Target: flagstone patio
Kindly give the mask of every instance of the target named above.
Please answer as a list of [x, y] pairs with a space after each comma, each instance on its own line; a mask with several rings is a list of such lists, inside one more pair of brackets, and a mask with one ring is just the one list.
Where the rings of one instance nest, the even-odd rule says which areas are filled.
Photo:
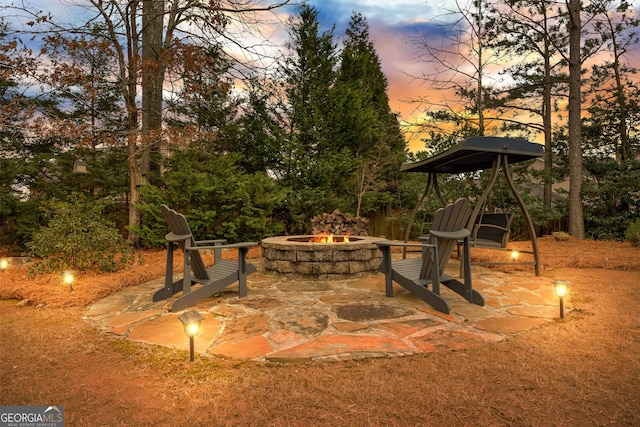
[[[300, 359], [321, 360], [341, 360], [397, 356], [462, 349], [502, 340], [506, 337], [541, 325], [559, 316], [558, 299], [554, 293], [552, 279], [536, 276], [530, 271], [504, 272], [473, 266], [474, 288], [484, 295], [486, 305], [482, 307], [466, 302], [463, 298], [443, 287], [442, 294], [452, 308], [452, 314], [444, 316], [399, 286], [394, 286], [395, 297], [385, 297], [383, 274], [337, 280], [311, 280], [266, 273], [262, 269], [248, 277], [248, 297], [238, 298], [237, 285], [192, 307], [204, 316], [199, 334], [195, 339], [195, 352], [201, 356], [214, 355], [243, 360], [268, 361], [283, 361]], [[172, 299], [153, 303], [151, 295], [164, 284], [162, 277], [142, 285], [126, 288], [93, 304], [86, 312], [84, 319], [103, 330], [131, 341], [189, 351], [189, 343], [177, 314], [168, 312]], [[455, 277], [458, 270], [457, 261], [451, 260], [446, 272]], [[565, 311], [570, 310], [570, 301], [565, 301]]]

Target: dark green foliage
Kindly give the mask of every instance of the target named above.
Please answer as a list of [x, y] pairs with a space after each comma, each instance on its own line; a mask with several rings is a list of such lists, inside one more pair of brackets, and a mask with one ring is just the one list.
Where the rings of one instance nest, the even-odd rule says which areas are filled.
[[[47, 52], [52, 65], [41, 68], [42, 74], [24, 79], [21, 73], [28, 71], [22, 66], [33, 60], [28, 51], [17, 50], [10, 55], [4, 44], [1, 50], [9, 55], [4, 58], [13, 62], [7, 65], [11, 71], [11, 81], [0, 80], [0, 183], [0, 245], [9, 245], [12, 253], [20, 253], [39, 227], [46, 222], [39, 207], [49, 200], [72, 201], [71, 195], [76, 192], [105, 202], [104, 214], [120, 225], [127, 220], [119, 212], [128, 190], [127, 179], [126, 152], [120, 148], [116, 137], [122, 129], [122, 116], [113, 87], [118, 85], [107, 78], [113, 55], [100, 44], [97, 31], [90, 35], [66, 40], [54, 35], [47, 38]], [[79, 158], [88, 162], [88, 173], [80, 175], [73, 174], [73, 164]], [[36, 81], [48, 88], [40, 93], [35, 86], [27, 90], [31, 81]], [[91, 84], [84, 85], [69, 76], [90, 78]]]
[[346, 190], [355, 196], [356, 207], [355, 211], [356, 215], [375, 211], [392, 200], [400, 179], [398, 173], [399, 167], [405, 158], [405, 142], [396, 116], [390, 109], [387, 92], [387, 80], [381, 69], [380, 61], [369, 35], [369, 28], [365, 18], [360, 13], [353, 13], [347, 30], [334, 92], [337, 100], [335, 111], [339, 113], [335, 118], [333, 127], [336, 131], [335, 138], [342, 150], [348, 150], [355, 159]]
[[291, 55], [280, 69], [284, 77], [285, 90], [289, 107], [288, 116], [291, 128], [291, 136], [295, 149], [293, 153], [300, 163], [296, 165], [299, 171], [304, 169], [305, 165], [314, 160], [315, 155], [325, 153], [332, 145], [330, 124], [327, 119], [332, 108], [331, 88], [335, 81], [335, 67], [337, 59], [336, 47], [333, 41], [333, 30], [320, 32], [316, 9], [304, 4], [299, 9], [299, 21], [292, 21], [289, 28], [291, 40]]
[[233, 83], [229, 70], [230, 65], [219, 45], [203, 47], [188, 44], [180, 47], [180, 54], [183, 60], [181, 64], [180, 74], [184, 82], [183, 87], [168, 103], [170, 115], [167, 121], [169, 126], [177, 130], [193, 128], [201, 134], [216, 136], [210, 140], [209, 149], [218, 153], [241, 152], [244, 147], [238, 139], [237, 134], [236, 116], [240, 99], [232, 95]]
[[[359, 216], [376, 210], [392, 201], [399, 181], [398, 168], [404, 158], [405, 143], [396, 117], [390, 110], [386, 89], [387, 81], [381, 71], [379, 59], [369, 38], [368, 27], [364, 18], [358, 14], [353, 15], [341, 55], [333, 42], [333, 31], [320, 31], [317, 9], [304, 4], [298, 9], [299, 17], [291, 20], [289, 30], [291, 38], [290, 55], [278, 70], [283, 75], [281, 92], [286, 95], [279, 112], [269, 109], [266, 100], [275, 96], [252, 94], [252, 109], [244, 125], [253, 132], [247, 137], [256, 141], [258, 146], [273, 162], [264, 166], [277, 177], [280, 188], [291, 190], [287, 199], [287, 211], [280, 216], [288, 233], [308, 232], [312, 216], [324, 212], [330, 212], [337, 208]], [[277, 122], [280, 129], [274, 129]]]
[[273, 171], [282, 169], [284, 147], [280, 147], [280, 142], [285, 140], [286, 129], [279, 120], [278, 103], [269, 101], [269, 92], [264, 89], [268, 86], [265, 82], [259, 83], [253, 80], [249, 87], [248, 100], [249, 110], [238, 120], [238, 124], [241, 129], [236, 150], [243, 155], [239, 163], [248, 173]]
[[[164, 245], [167, 228], [158, 208], [163, 202], [187, 215], [198, 239], [256, 240], [280, 233], [308, 233], [313, 215], [338, 209], [363, 216], [384, 211], [395, 219], [408, 218], [426, 184], [426, 174], [399, 174], [399, 166], [406, 158], [405, 143], [397, 118], [388, 105], [387, 84], [364, 17], [354, 12], [340, 47], [335, 42], [333, 28], [322, 32], [316, 9], [304, 4], [289, 24], [290, 46], [277, 72], [262, 80], [254, 76], [243, 84], [249, 94], [243, 100], [234, 86], [234, 65], [218, 45], [178, 44], [170, 71], [181, 89], [168, 101], [163, 137], [172, 153], [166, 157], [154, 148], [143, 194], [141, 226], [131, 230], [140, 233], [147, 247]], [[97, 26], [83, 36], [64, 38], [53, 35], [48, 38], [48, 58], [55, 66], [42, 75], [50, 91], [23, 90], [31, 79], [17, 72], [26, 57], [3, 42], [11, 74], [0, 79], [0, 227], [0, 245], [18, 253], [50, 220], [39, 207], [51, 199], [76, 204], [75, 192], [84, 195], [87, 206], [97, 200], [103, 207], [102, 214], [122, 232], [128, 222], [129, 180], [126, 124], [128, 113], [113, 77], [115, 54], [102, 42], [105, 30]], [[627, 228], [638, 216], [638, 161], [638, 145], [639, 90], [634, 78], [638, 73], [621, 62], [605, 62], [585, 74], [586, 114], [583, 123], [585, 166], [583, 195], [587, 233], [590, 237], [622, 239]], [[469, 101], [463, 115], [442, 109], [425, 111], [435, 122], [444, 121], [443, 133], [430, 135], [428, 151], [418, 155], [428, 157], [480, 132], [479, 115], [483, 110], [488, 130], [526, 137], [519, 125], [498, 126], [500, 113], [529, 112], [538, 115], [542, 104], [537, 105], [546, 72], [558, 83], [564, 74], [563, 67], [544, 70], [541, 57], [532, 62], [520, 62], [507, 72], [516, 85], [501, 101], [490, 98], [492, 91], [487, 85], [483, 105], [477, 105], [477, 87], [463, 80], [456, 93]], [[567, 213], [565, 204], [544, 207], [540, 198], [530, 194], [531, 183], [558, 182], [567, 176], [566, 128], [559, 127], [552, 141], [553, 171], [536, 172], [513, 167], [513, 176], [539, 231], [546, 232]], [[438, 177], [445, 203], [460, 197], [478, 198], [488, 178], [486, 172]], [[542, 42], [545, 34], [537, 33], [527, 46], [522, 45], [526, 28], [514, 21], [507, 32], [488, 15], [480, 16], [490, 38], [496, 29], [508, 38], [516, 52], [522, 53]], [[527, 237], [517, 204], [500, 180], [489, 198], [488, 209], [509, 210], [517, 214], [513, 227], [514, 237]], [[635, 39], [636, 18], [612, 33], [620, 47]], [[418, 220], [427, 219], [442, 205], [433, 192], [417, 213]], [[73, 175], [73, 162], [80, 157], [88, 162], [88, 174]], [[529, 11], [537, 16], [547, 3], [514, 3], [514, 8], [537, 6]], [[550, 30], [553, 40], [562, 40], [564, 27], [559, 20]], [[68, 77], [91, 77], [82, 84]], [[36, 117], [43, 121], [38, 129], [32, 128]], [[483, 1], [474, 6], [489, 11]]]
[[78, 271], [94, 270], [103, 272], [116, 271], [129, 265], [134, 259], [134, 255], [131, 249], [125, 242], [113, 223], [109, 222], [102, 214], [105, 207], [104, 203], [90, 200], [79, 195], [74, 195], [72, 202], [50, 201], [43, 204], [42, 208], [48, 220], [47, 225], [42, 227], [35, 232], [32, 239], [27, 245], [33, 255], [44, 258], [42, 262], [37, 263], [34, 271], [41, 272], [58, 271], [66, 269], [72, 269]]
[[584, 93], [588, 93], [591, 101], [587, 107], [589, 114], [583, 124], [585, 139], [589, 140], [588, 145], [597, 147], [600, 153], [610, 153], [621, 163], [634, 158], [639, 147], [637, 127], [640, 106], [638, 102], [640, 91], [637, 80], [638, 71], [628, 57], [629, 53], [635, 49], [639, 41], [638, 30], [640, 23], [637, 12], [632, 12], [633, 5], [631, 1], [623, 0], [619, 2], [596, 2], [590, 5], [595, 15], [596, 42], [592, 46], [600, 46], [610, 55], [593, 64], [590, 77], [586, 82]]
[[588, 159], [584, 164], [587, 177], [583, 185], [583, 201], [585, 209], [585, 228], [588, 236], [596, 239], [609, 240], [623, 240], [625, 236], [625, 231], [640, 215], [640, 162], [633, 160], [628, 161], [620, 165], [613, 159]]
[[20, 209], [19, 196], [18, 191], [11, 185], [13, 181], [13, 177], [17, 175], [17, 166], [8, 159], [0, 158], [0, 246], [7, 246], [17, 244], [17, 224], [10, 219], [16, 218], [20, 218], [19, 213]]
[[633, 222], [629, 226], [625, 232], [625, 239], [630, 242], [632, 246], [636, 247], [640, 246], [640, 217]]
[[[8, 156], [0, 160], [0, 187], [3, 191], [0, 197], [0, 226], [6, 239], [0, 243], [14, 245], [17, 252], [24, 248], [24, 243], [30, 239], [35, 230], [44, 224], [44, 219], [37, 208], [48, 200], [73, 201], [75, 193], [82, 194], [88, 198], [103, 202], [105, 206], [104, 213], [109, 219], [120, 227], [126, 223], [126, 204], [122, 203], [128, 188], [127, 183], [126, 154], [124, 150], [117, 148], [99, 151], [89, 149], [63, 150], [54, 141], [42, 139], [33, 139], [28, 142], [20, 141], [3, 145]], [[74, 174], [73, 167], [75, 159], [84, 159], [88, 165], [86, 174]]]
[[168, 169], [162, 176], [162, 187], [147, 185], [142, 191], [144, 201], [139, 207], [143, 215], [143, 225], [139, 231], [141, 237], [148, 246], [157, 246], [165, 243], [164, 236], [168, 230], [167, 226], [160, 213], [159, 206], [164, 203], [186, 216], [197, 239], [227, 239], [232, 242], [237, 241], [258, 240], [271, 235], [281, 234], [283, 228], [274, 218], [274, 212], [282, 206], [286, 192], [277, 189], [275, 182], [262, 172], [246, 173], [237, 164], [238, 156], [234, 155], [218, 156], [210, 155], [203, 144], [194, 144], [189, 151], [176, 153], [167, 163]]

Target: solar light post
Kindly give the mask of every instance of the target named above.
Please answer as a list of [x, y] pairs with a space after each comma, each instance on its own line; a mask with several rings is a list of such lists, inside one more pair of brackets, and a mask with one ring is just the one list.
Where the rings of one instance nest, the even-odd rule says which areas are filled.
[[7, 269], [9, 264], [9, 261], [5, 258], [4, 258], [0, 260], [0, 270], [3, 274]]
[[559, 297], [560, 314], [560, 318], [564, 318], [564, 298], [567, 294], [568, 290], [568, 282], [564, 280], [554, 280], [554, 287], [556, 295]]
[[71, 270], [68, 270], [63, 273], [62, 277], [63, 283], [69, 286], [70, 291], [73, 292], [73, 284], [75, 281], [75, 272]]
[[182, 323], [184, 327], [185, 333], [190, 339], [190, 362], [194, 362], [194, 338], [198, 333], [200, 328], [200, 324], [204, 317], [198, 312], [194, 310], [190, 310], [179, 315], [178, 318]]

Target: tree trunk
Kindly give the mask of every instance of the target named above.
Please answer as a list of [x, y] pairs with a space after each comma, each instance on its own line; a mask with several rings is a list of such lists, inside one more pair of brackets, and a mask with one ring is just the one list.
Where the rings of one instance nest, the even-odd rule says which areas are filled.
[[581, 60], [580, 56], [581, 32], [581, 22], [580, 18], [581, 8], [580, 0], [569, 0], [569, 42], [570, 46], [569, 71], [569, 111], [568, 115], [569, 151], [569, 177], [570, 181], [569, 194], [569, 234], [579, 239], [584, 239], [585, 235], [582, 199], [581, 200], [582, 174], [581, 117]]
[[151, 152], [159, 147], [162, 119], [162, 90], [165, 65], [162, 57], [163, 49], [163, 38], [164, 0], [143, 0], [142, 32], [142, 144], [142, 170], [144, 175], [149, 173], [151, 165]]
[[482, 6], [482, 0], [476, 0], [477, 17], [476, 20], [478, 35], [478, 67], [477, 90], [477, 96], [476, 100], [478, 119], [478, 132], [479, 136], [484, 136], [485, 134], [484, 112], [483, 79], [484, 68], [483, 57], [484, 35], [482, 17], [483, 13]]
[[[129, 222], [128, 239], [131, 245], [137, 248], [140, 244], [140, 238], [135, 229], [139, 228], [141, 216], [137, 206], [140, 200], [140, 189], [144, 184], [140, 164], [138, 147], [139, 137], [139, 113], [137, 103], [137, 80], [140, 64], [140, 58], [138, 52], [139, 41], [138, 33], [134, 31], [131, 35], [131, 39], [127, 45], [127, 61], [121, 58], [121, 64], [123, 80], [126, 80], [126, 85], [123, 89], [128, 114], [127, 125], [127, 150], [128, 154], [127, 161], [129, 176], [129, 196], [128, 200]], [[132, 8], [131, 15], [132, 23], [136, 21], [138, 15], [136, 8]]]
[[630, 158], [630, 145], [628, 133], [628, 106], [624, 86], [622, 79], [621, 66], [621, 54], [618, 49], [618, 45], [615, 32], [612, 29], [611, 36], [613, 43], [614, 57], [613, 68], [616, 84], [616, 101], [618, 104], [619, 110], [618, 127], [619, 143], [616, 150], [616, 158], [619, 164], [622, 164]]
[[[142, 133], [140, 138], [137, 137], [138, 127], [137, 111], [135, 107], [135, 99], [131, 100], [129, 105], [130, 113], [129, 126], [130, 134], [128, 144], [128, 168], [130, 177], [129, 214], [129, 242], [136, 247], [140, 247], [140, 236], [133, 230], [141, 227], [141, 214], [137, 207], [141, 200], [141, 194], [140, 190], [148, 181], [148, 177], [151, 165], [151, 157], [152, 147], [157, 146], [161, 128], [162, 98], [162, 91], [164, 67], [161, 65], [164, 1], [158, 0], [145, 0], [143, 4], [142, 25], [142, 59], [140, 64], [136, 61], [130, 61], [129, 76], [137, 76], [139, 64], [141, 69], [142, 107]], [[131, 88], [129, 93], [136, 94], [135, 89]]]
[[[140, 188], [144, 185], [144, 181], [140, 166], [140, 161], [136, 151], [137, 149], [135, 143], [128, 145], [128, 156], [127, 160], [130, 179], [129, 180], [130, 185], [129, 192], [129, 226], [139, 227], [141, 223], [141, 215], [139, 210], [137, 209], [137, 205], [141, 200]], [[129, 231], [128, 239], [131, 244], [137, 248], [140, 244], [139, 234], [130, 228]]]
[[[129, 196], [128, 200], [129, 208], [129, 229], [128, 240], [134, 247], [138, 247], [140, 243], [138, 233], [133, 230], [140, 226], [141, 215], [136, 205], [141, 201], [140, 188], [144, 185], [143, 176], [140, 166], [140, 158], [138, 148], [138, 112], [135, 99], [136, 94], [135, 87], [130, 87], [128, 92], [127, 103], [129, 110], [128, 114], [127, 161], [129, 176]], [[135, 86], [135, 79], [131, 79], [129, 86]], [[136, 61], [130, 61], [131, 67], [136, 67]]]
[[553, 174], [552, 132], [552, 83], [550, 49], [550, 36], [547, 28], [548, 20], [546, 16], [546, 8], [542, 8], [545, 15], [544, 23], [545, 27], [544, 38], [544, 74], [543, 103], [542, 118], [543, 122], [545, 151], [544, 156], [544, 190], [543, 197], [544, 207], [549, 210], [552, 208]]

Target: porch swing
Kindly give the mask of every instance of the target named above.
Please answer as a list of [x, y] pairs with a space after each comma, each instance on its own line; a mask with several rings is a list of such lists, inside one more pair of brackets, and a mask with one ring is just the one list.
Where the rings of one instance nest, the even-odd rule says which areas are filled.
[[472, 247], [476, 247], [496, 249], [507, 249], [509, 240], [511, 233], [511, 224], [514, 218], [513, 212], [504, 211], [498, 212], [489, 212], [482, 210], [477, 218], [471, 229], [470, 243]]
[[[402, 165], [400, 170], [404, 172], [425, 172], [429, 174], [427, 185], [409, 221], [407, 230], [411, 229], [418, 209], [428, 194], [432, 186], [442, 202], [443, 200], [437, 181], [437, 173], [459, 173], [477, 171], [491, 168], [490, 178], [485, 189], [476, 202], [466, 228], [471, 231], [470, 242], [471, 246], [510, 251], [508, 247], [510, 228], [514, 215], [509, 212], [495, 213], [485, 212], [486, 202], [497, 180], [500, 169], [502, 169], [508, 187], [521, 208], [523, 220], [525, 221], [532, 246], [532, 251], [517, 251], [533, 255], [533, 261], [489, 262], [470, 262], [474, 265], [491, 265], [524, 264], [534, 265], [536, 275], [540, 276], [540, 261], [535, 229], [530, 215], [512, 180], [509, 165], [543, 156], [544, 150], [540, 144], [510, 138], [490, 137], [474, 137], [465, 140], [452, 148], [423, 161]], [[404, 240], [408, 240], [408, 232]]]

